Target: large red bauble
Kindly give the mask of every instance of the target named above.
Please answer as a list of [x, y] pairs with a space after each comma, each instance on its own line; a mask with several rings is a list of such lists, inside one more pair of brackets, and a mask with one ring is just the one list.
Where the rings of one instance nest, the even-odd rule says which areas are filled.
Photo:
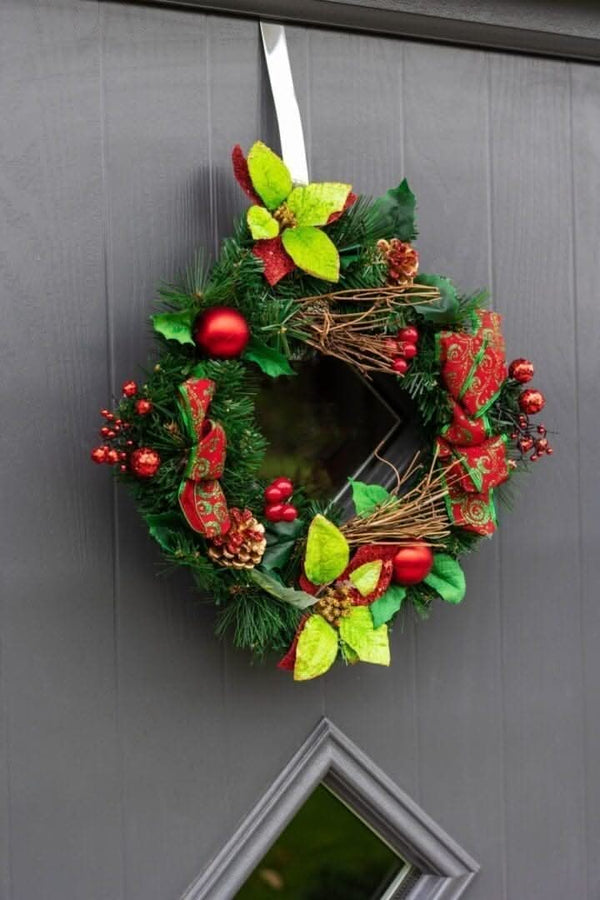
[[414, 585], [422, 581], [431, 571], [434, 559], [433, 552], [429, 546], [421, 543], [403, 545], [393, 558], [394, 581], [404, 586]]
[[511, 361], [509, 368], [509, 376], [513, 379], [520, 383], [526, 383], [532, 380], [534, 373], [534, 366], [530, 361], [524, 358], [519, 358]]
[[130, 456], [130, 466], [131, 470], [137, 477], [144, 478], [149, 478], [154, 476], [158, 470], [161, 462], [158, 452], [148, 447], [142, 447], [133, 451]]
[[529, 415], [533, 415], [539, 413], [545, 405], [545, 397], [539, 390], [533, 389], [525, 389], [519, 396], [519, 406], [523, 413]]
[[250, 335], [249, 326], [243, 315], [233, 308], [225, 307], [213, 307], [200, 314], [194, 324], [194, 339], [197, 345], [209, 356], [226, 359], [239, 356], [247, 345]]

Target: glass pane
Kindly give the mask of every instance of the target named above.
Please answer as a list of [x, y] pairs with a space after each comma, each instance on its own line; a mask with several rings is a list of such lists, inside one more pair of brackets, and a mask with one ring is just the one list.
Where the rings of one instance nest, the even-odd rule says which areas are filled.
[[324, 900], [381, 900], [405, 864], [378, 836], [324, 786], [319, 786], [308, 799], [259, 864], [236, 896], [237, 900]]
[[270, 446], [261, 475], [269, 479], [285, 475], [306, 489], [310, 496], [332, 499], [379, 444], [398, 424], [398, 417], [370, 386], [344, 364], [332, 358], [317, 357], [294, 364], [297, 377], [262, 378], [257, 403], [258, 419]]

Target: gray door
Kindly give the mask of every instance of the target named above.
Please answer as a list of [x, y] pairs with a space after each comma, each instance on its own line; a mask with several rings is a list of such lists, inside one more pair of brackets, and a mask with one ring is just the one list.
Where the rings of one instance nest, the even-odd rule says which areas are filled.
[[344, 178], [362, 192], [379, 193], [406, 175], [419, 198], [420, 249], [425, 270], [446, 272], [467, 290], [491, 285], [496, 308], [504, 313], [510, 354], [533, 356], [556, 428], [555, 457], [524, 478], [514, 512], [503, 514], [500, 535], [467, 562], [468, 598], [460, 609], [437, 607], [430, 621], [394, 631], [392, 669], [339, 669], [315, 683], [296, 685], [271, 665], [250, 667], [245, 655], [214, 639], [212, 609], [195, 604], [187, 576], [161, 577], [158, 553], [130, 506], [87, 461], [100, 407], [145, 357], [150, 345], [146, 322], [156, 282], [174, 277], [201, 243], [213, 250], [244, 203], [228, 167], [230, 147], [276, 137], [256, 21], [181, 10], [78, 0], [3, 0], [0, 9], [0, 276], [2, 287], [4, 546], [2, 613], [0, 896], [9, 900], [176, 900], [214, 855], [324, 714], [336, 724], [482, 864], [467, 894], [475, 900], [591, 900], [600, 896], [599, 669], [597, 403], [600, 258], [600, 77], [595, 65], [295, 26], [288, 34], [314, 178]]

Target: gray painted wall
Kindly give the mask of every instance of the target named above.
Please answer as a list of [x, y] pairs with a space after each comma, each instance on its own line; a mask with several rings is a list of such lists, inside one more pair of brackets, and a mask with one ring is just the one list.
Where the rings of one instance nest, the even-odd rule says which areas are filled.
[[290, 41], [314, 178], [344, 177], [364, 192], [380, 192], [406, 174], [418, 195], [423, 269], [446, 272], [468, 289], [491, 284], [497, 308], [505, 314], [509, 353], [534, 357], [557, 435], [555, 456], [524, 480], [514, 513], [504, 514], [501, 535], [467, 563], [469, 598], [459, 610], [439, 607], [430, 622], [393, 633], [393, 668], [357, 667], [300, 687], [272, 667], [249, 667], [247, 657], [212, 638], [212, 609], [194, 605], [188, 578], [159, 578], [159, 556], [130, 505], [87, 460], [102, 404], [144, 359], [150, 343], [146, 321], [156, 282], [176, 275], [200, 242], [214, 248], [245, 201], [230, 176], [228, 153], [233, 143], [276, 138], [255, 23], [194, 13], [70, 0], [3, 0], [0, 9], [0, 275], [3, 293], [1, 347], [4, 366], [2, 405], [3, 526], [0, 771], [0, 896], [9, 900], [176, 900], [325, 713], [483, 864], [469, 896], [481, 900], [591, 900], [600, 896], [599, 656], [597, 456], [600, 306], [600, 74], [595, 66], [353, 35], [291, 28]]

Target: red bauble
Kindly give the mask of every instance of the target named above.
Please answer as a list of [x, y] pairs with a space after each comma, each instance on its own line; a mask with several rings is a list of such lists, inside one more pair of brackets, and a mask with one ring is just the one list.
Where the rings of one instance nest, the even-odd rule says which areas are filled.
[[119, 460], [119, 454], [117, 450], [113, 449], [109, 449], [106, 454], [106, 462], [111, 465], [116, 464]]
[[394, 372], [400, 375], [404, 375], [408, 371], [409, 365], [407, 361], [403, 357], [398, 357], [392, 361], [392, 368]]
[[137, 414], [143, 416], [148, 414], [153, 410], [153, 405], [151, 401], [145, 398], [141, 398], [136, 401], [135, 406], [135, 410]]
[[509, 376], [516, 381], [520, 383], [526, 383], [532, 380], [534, 373], [534, 366], [530, 361], [524, 358], [519, 358], [511, 361], [509, 368]]
[[404, 586], [414, 585], [421, 582], [430, 572], [433, 566], [434, 557], [433, 552], [429, 546], [422, 543], [415, 543], [402, 546], [393, 558], [394, 581]]
[[282, 499], [284, 499], [280, 490], [276, 485], [273, 484], [265, 489], [264, 494], [265, 501], [269, 504], [275, 504], [280, 503]]
[[130, 467], [132, 471], [137, 477], [144, 478], [149, 478], [154, 476], [158, 470], [160, 465], [160, 456], [155, 450], [145, 447], [141, 447], [132, 452], [130, 458]]
[[96, 464], [100, 464], [106, 461], [107, 448], [103, 446], [99, 446], [92, 449], [91, 454], [91, 458]]
[[209, 356], [226, 359], [239, 356], [247, 345], [250, 335], [249, 327], [244, 317], [237, 310], [226, 307], [214, 307], [199, 315], [194, 325], [194, 339], [197, 345]]
[[397, 336], [399, 341], [412, 343], [415, 344], [418, 340], [419, 334], [417, 328], [413, 326], [408, 326], [399, 330]]
[[122, 386], [122, 392], [125, 397], [131, 398], [136, 394], [138, 390], [136, 382], [132, 380], [125, 382]]
[[401, 345], [400, 351], [404, 357], [408, 360], [413, 359], [417, 354], [417, 347], [414, 343], [410, 342]]
[[276, 503], [270, 505], [266, 507], [265, 512], [265, 516], [269, 521], [273, 522], [277, 522], [282, 521], [283, 518], [284, 504], [280, 503]]
[[519, 405], [521, 410], [527, 415], [531, 415], [539, 413], [545, 405], [545, 397], [539, 390], [531, 389], [526, 389], [519, 395]]
[[284, 504], [281, 514], [281, 519], [286, 522], [290, 522], [295, 520], [298, 515], [297, 509], [293, 505], [289, 504]]

